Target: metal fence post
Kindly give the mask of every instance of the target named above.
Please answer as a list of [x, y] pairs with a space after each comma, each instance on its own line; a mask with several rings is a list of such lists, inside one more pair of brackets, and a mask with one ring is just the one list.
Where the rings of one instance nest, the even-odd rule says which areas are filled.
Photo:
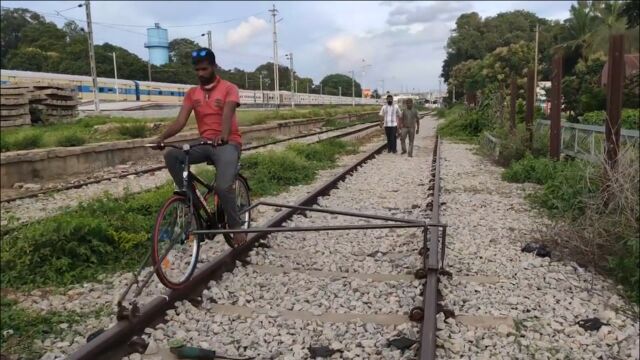
[[510, 130], [514, 131], [516, 128], [516, 113], [517, 93], [518, 89], [517, 88], [517, 80], [515, 74], [512, 74], [511, 78], [510, 91], [510, 112], [509, 116], [510, 126]]
[[528, 148], [531, 152], [533, 149], [533, 119], [535, 111], [534, 96], [535, 88], [534, 90], [535, 85], [534, 70], [529, 68], [527, 73], [526, 104], [526, 109], [525, 118], [526, 128], [528, 136], [527, 143], [528, 141]]
[[561, 96], [562, 66], [563, 66], [562, 62], [563, 58], [561, 53], [559, 53], [554, 56], [552, 65], [553, 69], [552, 77], [551, 104], [550, 118], [551, 122], [550, 127], [549, 155], [552, 159], [559, 160], [560, 156], [561, 142], [561, 111], [562, 101]]
[[625, 71], [624, 52], [624, 34], [615, 34], [610, 36], [609, 43], [607, 89], [607, 120], [605, 123], [605, 134], [606, 140], [605, 153], [608, 165], [612, 170], [615, 166], [617, 161], [619, 151], [621, 126], [620, 121], [623, 96], [623, 91]]

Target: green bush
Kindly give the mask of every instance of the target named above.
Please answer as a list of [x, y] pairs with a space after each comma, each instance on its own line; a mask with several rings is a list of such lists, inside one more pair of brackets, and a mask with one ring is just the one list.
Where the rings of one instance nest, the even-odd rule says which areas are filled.
[[130, 139], [138, 139], [147, 137], [149, 131], [148, 127], [144, 124], [133, 124], [129, 125], [122, 125], [118, 126], [117, 130], [119, 135], [125, 138]]
[[[575, 160], [577, 161], [558, 162], [553, 172], [554, 175], [545, 180], [543, 190], [529, 195], [530, 200], [535, 204], [546, 210], [550, 215], [559, 216], [567, 216], [573, 219], [581, 216], [584, 212], [585, 204], [600, 187], [597, 183], [593, 166], [585, 161]], [[545, 175], [537, 175], [541, 178]], [[546, 171], [543, 166], [542, 169]]]
[[488, 112], [477, 108], [471, 108], [462, 110], [458, 107], [461, 105], [456, 105], [447, 113], [445, 122], [438, 125], [438, 132], [441, 136], [459, 139], [467, 139], [476, 137], [484, 131], [490, 129], [492, 126], [492, 120]]
[[518, 183], [525, 183], [525, 182], [543, 185], [553, 179], [558, 167], [556, 162], [547, 158], [535, 158], [529, 154], [526, 154], [524, 158], [515, 162], [511, 163], [509, 167], [502, 173], [502, 179], [509, 182]]
[[[640, 129], [640, 109], [623, 109], [621, 116], [621, 125], [623, 129]], [[581, 123], [595, 125], [604, 126], [607, 115], [605, 111], [594, 111], [585, 113], [581, 120]]]
[[80, 134], [72, 132], [68, 132], [63, 134], [55, 139], [55, 145], [62, 147], [68, 147], [79, 146], [83, 145], [87, 142], [87, 138]]
[[12, 139], [6, 139], [3, 143], [3, 147], [8, 151], [26, 150], [40, 148], [44, 141], [44, 134], [39, 132], [27, 132]]
[[155, 216], [161, 205], [170, 193], [171, 187], [165, 186], [159, 189], [131, 196], [125, 200], [106, 197], [90, 201], [66, 212], [25, 225], [6, 232], [3, 237], [0, 252], [0, 261], [3, 269], [0, 283], [3, 287], [40, 286], [62, 286], [79, 282], [93, 280], [97, 274], [135, 267], [148, 249], [148, 241]]

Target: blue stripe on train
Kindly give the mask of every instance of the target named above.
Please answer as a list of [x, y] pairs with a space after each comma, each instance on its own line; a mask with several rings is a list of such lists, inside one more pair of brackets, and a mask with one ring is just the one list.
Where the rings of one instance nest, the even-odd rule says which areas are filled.
[[[145, 90], [140, 90], [140, 95], [163, 96], [169, 96], [184, 97], [185, 92], [181, 91], [159, 90]], [[77, 91], [83, 93], [93, 93], [93, 88], [88, 85], [77, 85]], [[98, 86], [98, 93], [111, 93], [115, 94], [115, 87], [104, 87]], [[136, 93], [134, 88], [118, 88], [120, 94], [135, 95]]]

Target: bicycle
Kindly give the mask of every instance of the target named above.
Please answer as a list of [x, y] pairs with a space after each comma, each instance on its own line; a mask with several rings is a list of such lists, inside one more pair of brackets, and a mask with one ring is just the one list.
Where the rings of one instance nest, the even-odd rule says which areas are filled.
[[[205, 141], [193, 145], [185, 144], [181, 146], [169, 144], [161, 145], [151, 144], [145, 146], [155, 150], [162, 150], [169, 147], [184, 151], [186, 156], [183, 173], [183, 184], [181, 189], [174, 191], [173, 195], [165, 201], [157, 216], [153, 231], [151, 261], [157, 277], [162, 284], [171, 289], [178, 289], [188, 282], [196, 269], [201, 243], [207, 240], [203, 234], [193, 235], [192, 230], [218, 230], [227, 228], [226, 215], [214, 190], [216, 182], [209, 184], [191, 171], [188, 156], [191, 149], [201, 146], [217, 146], [210, 141]], [[249, 228], [251, 220], [250, 211], [242, 211], [251, 206], [250, 191], [247, 180], [240, 172], [240, 163], [238, 163], [235, 182], [236, 196], [236, 201], [241, 218], [241, 228]], [[233, 238], [231, 234], [223, 234], [224, 239], [228, 246], [234, 248]], [[198, 190], [197, 185], [203, 186], [206, 190], [204, 195]], [[187, 189], [191, 185], [191, 197]]]

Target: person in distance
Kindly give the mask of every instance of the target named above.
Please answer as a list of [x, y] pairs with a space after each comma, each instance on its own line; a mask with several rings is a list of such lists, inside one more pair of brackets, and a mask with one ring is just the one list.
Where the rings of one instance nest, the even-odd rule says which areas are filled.
[[406, 108], [402, 111], [400, 125], [401, 148], [402, 150], [401, 154], [407, 153], [406, 140], [407, 136], [409, 139], [408, 157], [413, 157], [413, 149], [415, 134], [419, 133], [419, 118], [417, 109], [413, 107], [413, 99], [409, 98], [405, 100], [405, 104]]
[[397, 142], [398, 122], [400, 118], [401, 112], [398, 106], [393, 103], [393, 96], [389, 94], [386, 98], [387, 103], [383, 105], [379, 113], [380, 127], [384, 127], [387, 140], [387, 149], [389, 153], [397, 153]]

